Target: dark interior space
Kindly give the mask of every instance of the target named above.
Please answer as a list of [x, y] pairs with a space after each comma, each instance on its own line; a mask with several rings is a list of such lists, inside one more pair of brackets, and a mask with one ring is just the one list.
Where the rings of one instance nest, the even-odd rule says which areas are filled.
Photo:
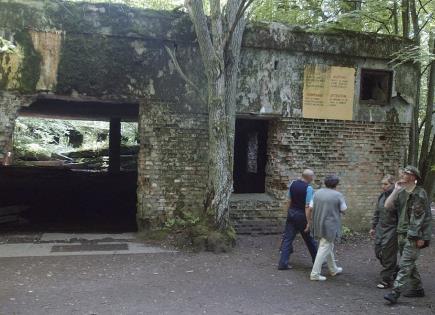
[[[102, 135], [110, 138], [109, 147], [98, 151], [84, 150], [77, 153], [81, 157], [76, 157], [73, 152], [68, 156], [57, 154], [49, 160], [28, 161], [32, 165], [22, 164], [0, 166], [0, 231], [13, 232], [19, 231], [62, 232], [90, 232], [107, 233], [136, 231], [137, 152], [137, 146], [126, 149], [121, 146], [121, 122], [136, 122], [138, 117], [138, 104], [132, 103], [101, 102], [93, 99], [80, 100], [71, 98], [61, 98], [48, 95], [39, 97], [33, 104], [19, 112], [20, 116], [73, 120], [103, 121], [110, 122], [110, 135]], [[68, 143], [73, 147], [79, 147], [83, 141], [83, 136], [70, 131]], [[108, 167], [102, 168], [100, 160], [108, 161]], [[88, 156], [91, 162], [84, 162]]]
[[241, 119], [236, 119], [235, 136], [234, 159], [234, 193], [265, 193], [265, 170], [267, 159], [267, 144], [268, 122], [265, 120]]
[[390, 71], [375, 70], [369, 69], [361, 69], [361, 81], [360, 100], [369, 103], [383, 104], [387, 104], [390, 102], [392, 86], [391, 87], [392, 77], [392, 72]]
[[[0, 224], [0, 230], [7, 231], [92, 232], [124, 232], [136, 230], [135, 216], [136, 212], [136, 186], [137, 172], [123, 172], [115, 174], [48, 167], [25, 167], [9, 166], [0, 168], [0, 209], [9, 209], [7, 213], [3, 213], [0, 220], [8, 221]], [[5, 220], [5, 216], [10, 217]]]

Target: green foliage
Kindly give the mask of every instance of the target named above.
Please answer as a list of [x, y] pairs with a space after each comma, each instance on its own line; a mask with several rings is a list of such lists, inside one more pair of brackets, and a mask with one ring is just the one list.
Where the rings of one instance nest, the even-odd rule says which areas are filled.
[[410, 45], [399, 51], [395, 53], [390, 57], [394, 58], [389, 62], [393, 64], [393, 68], [409, 62], [414, 63], [420, 63], [424, 66], [435, 60], [435, 54], [431, 53], [426, 49], [422, 49], [420, 46]]
[[64, 0], [70, 2], [75, 2], [98, 3], [121, 4], [123, 4], [131, 7], [144, 8], [164, 10], [171, 10], [183, 4], [183, 1], [171, 0]]
[[181, 216], [176, 216], [167, 220], [165, 223], [165, 228], [168, 229], [174, 230], [175, 229], [183, 229], [190, 228], [196, 225], [200, 222], [200, 218], [196, 216], [189, 212], [182, 212]]
[[16, 46], [11, 42], [7, 40], [0, 36], [0, 54], [3, 53], [13, 53], [17, 52]]
[[348, 238], [353, 235], [353, 231], [348, 227], [344, 225], [342, 227], [342, 237], [344, 238]]
[[[401, 35], [401, 22], [400, 1], [396, 0], [379, 1], [375, 0], [359, 1], [327, 0], [255, 0], [252, 12], [252, 19], [258, 21], [272, 21], [296, 25], [315, 30], [341, 29], [397, 35]], [[427, 26], [434, 22], [430, 13], [434, 11], [435, 7], [434, 2], [422, 1], [418, 9], [421, 15], [421, 24], [430, 21]], [[397, 26], [396, 28], [395, 17], [397, 17]]]
[[[57, 154], [74, 151], [85, 150], [99, 150], [108, 147], [109, 122], [65, 120], [30, 118], [22, 117], [17, 119], [14, 134], [14, 150], [15, 154], [19, 159], [24, 157], [38, 160], [45, 159], [49, 159], [53, 153]], [[137, 124], [133, 123], [121, 123], [122, 144], [127, 145], [135, 145], [137, 142]], [[83, 137], [83, 144], [79, 147], [73, 148], [69, 141], [69, 136], [73, 133], [80, 133]], [[102, 140], [100, 135], [106, 135]]]

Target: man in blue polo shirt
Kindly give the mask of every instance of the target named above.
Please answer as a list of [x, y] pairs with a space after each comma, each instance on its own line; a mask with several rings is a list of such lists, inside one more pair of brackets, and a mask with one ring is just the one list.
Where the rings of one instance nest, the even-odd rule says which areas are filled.
[[289, 200], [287, 205], [288, 213], [280, 251], [281, 253], [278, 265], [278, 270], [285, 270], [289, 269], [289, 257], [293, 250], [292, 244], [298, 232], [300, 233], [306, 244], [314, 263], [317, 251], [317, 245], [315, 240], [311, 236], [307, 228], [307, 221], [306, 212], [313, 197], [313, 189], [310, 184], [314, 178], [314, 172], [309, 169], [304, 170], [300, 179], [295, 180], [290, 183], [288, 196]]

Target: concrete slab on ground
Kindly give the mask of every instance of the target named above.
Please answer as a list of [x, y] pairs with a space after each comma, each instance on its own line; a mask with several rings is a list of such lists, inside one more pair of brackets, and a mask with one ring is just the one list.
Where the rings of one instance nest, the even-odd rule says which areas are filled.
[[[103, 255], [114, 255], [137, 254], [148, 254], [171, 253], [176, 251], [168, 250], [158, 247], [149, 246], [139, 243], [127, 242], [123, 243], [117, 242], [105, 242], [100, 244], [106, 247], [102, 249], [98, 244], [94, 244], [93, 247], [83, 247], [81, 243], [27, 243], [5, 244], [0, 244], [0, 258], [21, 257], [32, 257], [55, 256], [72, 256]], [[108, 249], [111, 244], [113, 245], [113, 250], [106, 250]]]
[[39, 240], [42, 242], [69, 242], [73, 240], [99, 241], [107, 239], [114, 240], [135, 240], [135, 233], [108, 234], [88, 233], [44, 233]]

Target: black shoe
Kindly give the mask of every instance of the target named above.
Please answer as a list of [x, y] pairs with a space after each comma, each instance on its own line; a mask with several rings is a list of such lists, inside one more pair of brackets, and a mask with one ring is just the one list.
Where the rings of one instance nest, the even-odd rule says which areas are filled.
[[385, 295], [384, 294], [384, 299], [385, 299], [391, 303], [389, 304], [396, 304], [398, 299], [400, 295], [400, 294], [394, 291], [390, 293], [389, 293]]
[[423, 297], [425, 296], [424, 289], [413, 289], [415, 290], [410, 290], [403, 294], [403, 296], [408, 297]]
[[292, 268], [291, 266], [278, 266], [278, 270], [288, 270]]

